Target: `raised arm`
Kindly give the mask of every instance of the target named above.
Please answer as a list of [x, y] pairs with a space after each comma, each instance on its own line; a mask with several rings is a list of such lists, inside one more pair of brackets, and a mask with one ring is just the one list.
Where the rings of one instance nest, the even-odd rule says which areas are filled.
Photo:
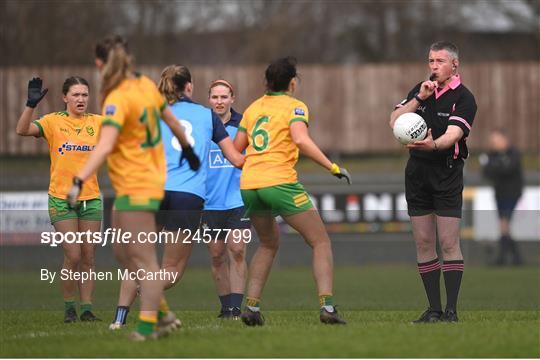
[[37, 125], [32, 122], [33, 115], [34, 109], [29, 107], [25, 107], [17, 123], [16, 129], [16, 133], [21, 136], [31, 136], [40, 137], [40, 131]]
[[40, 135], [40, 131], [37, 125], [36, 125], [31, 122], [33, 115], [34, 110], [38, 103], [41, 101], [48, 91], [48, 89], [42, 89], [42, 80], [39, 78], [34, 78], [28, 82], [28, 97], [27, 101], [26, 106], [17, 123], [16, 129], [16, 133], [21, 136], [33, 136], [37, 137]]

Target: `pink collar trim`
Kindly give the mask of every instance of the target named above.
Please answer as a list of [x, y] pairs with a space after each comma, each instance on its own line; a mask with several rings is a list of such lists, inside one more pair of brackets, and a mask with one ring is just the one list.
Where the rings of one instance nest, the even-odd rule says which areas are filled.
[[438, 90], [436, 87], [435, 92], [435, 98], [437, 99], [450, 89], [455, 90], [461, 83], [460, 75], [459, 74], [455, 74], [449, 84], [439, 91]]

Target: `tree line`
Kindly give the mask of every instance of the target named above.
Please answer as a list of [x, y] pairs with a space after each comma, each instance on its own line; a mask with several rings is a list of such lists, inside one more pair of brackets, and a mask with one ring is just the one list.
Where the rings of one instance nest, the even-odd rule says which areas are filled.
[[[168, 64], [173, 63], [209, 65], [266, 63], [270, 60], [283, 55], [294, 55], [303, 63], [338, 64], [377, 62], [407, 62], [424, 60], [430, 42], [442, 39], [457, 42], [466, 61], [540, 59], [540, 1], [536, 0], [471, 0], [465, 1], [419, 0], [356, 1], [346, 0], [323, 1], [261, 0], [204, 0], [196, 1], [136, 0], [115, 1], [95, 0], [3, 0], [0, 4], [0, 66], [88, 65], [92, 63], [93, 46], [96, 40], [110, 33], [117, 33], [127, 37], [139, 64]], [[490, 25], [474, 24], [483, 16], [503, 17], [507, 24], [507, 31], [494, 30]]]

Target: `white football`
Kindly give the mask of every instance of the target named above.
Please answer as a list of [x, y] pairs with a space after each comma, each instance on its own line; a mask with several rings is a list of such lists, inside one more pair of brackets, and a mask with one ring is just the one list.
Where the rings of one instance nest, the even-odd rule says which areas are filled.
[[399, 116], [394, 123], [393, 132], [394, 135], [397, 140], [404, 145], [412, 143], [416, 141], [424, 139], [427, 133], [427, 125], [424, 119], [419, 115], [415, 113], [409, 112], [410, 113], [405, 113]]

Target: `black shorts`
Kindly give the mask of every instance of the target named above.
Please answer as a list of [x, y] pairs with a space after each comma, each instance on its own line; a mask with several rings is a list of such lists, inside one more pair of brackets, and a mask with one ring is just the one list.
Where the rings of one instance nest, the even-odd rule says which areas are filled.
[[411, 157], [407, 164], [405, 172], [405, 179], [406, 197], [409, 216], [421, 216], [433, 213], [440, 216], [461, 218], [463, 185], [463, 160], [454, 160], [451, 169], [447, 164]]
[[165, 191], [165, 196], [161, 204], [157, 217], [157, 223], [166, 230], [171, 231], [176, 231], [179, 229], [187, 229], [192, 231], [196, 231], [200, 225], [201, 216], [204, 204], [204, 199], [191, 193], [172, 191]]
[[[250, 220], [245, 216], [245, 211], [244, 206], [227, 210], [204, 210], [202, 217], [202, 226], [206, 228], [214, 230], [233, 229], [248, 229], [252, 226]], [[220, 240], [224, 240], [227, 232], [220, 231], [217, 237]]]

